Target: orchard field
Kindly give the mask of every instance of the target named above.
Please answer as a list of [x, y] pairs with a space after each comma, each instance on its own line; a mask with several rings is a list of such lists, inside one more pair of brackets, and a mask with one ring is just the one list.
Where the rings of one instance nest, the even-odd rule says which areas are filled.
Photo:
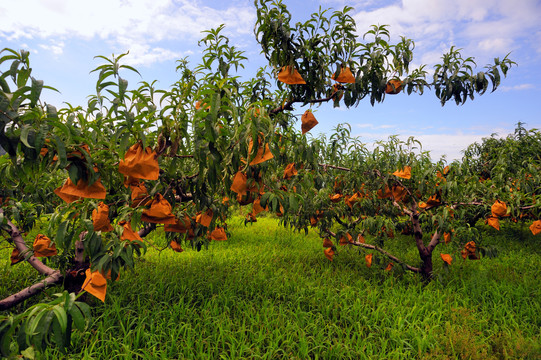
[[372, 26], [359, 38], [349, 6], [340, 11], [315, 13], [305, 22], [291, 24], [291, 15], [282, 1], [257, 0], [254, 33], [268, 64], [247, 80], [236, 73], [249, 59], [223, 35], [223, 26], [203, 32], [201, 62], [193, 67], [186, 58], [177, 61], [178, 80], [165, 89], [143, 79], [134, 87], [124, 74], [140, 74], [129, 62], [129, 54], [96, 57], [96, 89], [85, 105], [64, 104], [62, 108], [41, 101], [41, 92], [56, 90], [33, 76], [29, 51], [4, 49], [0, 52], [0, 145], [6, 152], [0, 156], [0, 296], [0, 355], [9, 358], [205, 358], [244, 358], [539, 359], [540, 343], [541, 132], [518, 122], [514, 133], [502, 138], [491, 136], [467, 147], [461, 160], [432, 159], [413, 136], [404, 141], [394, 135], [369, 147], [343, 123], [328, 134], [313, 135], [318, 122], [312, 110], [320, 106], [351, 108], [364, 101], [379, 107], [389, 96], [430, 95], [443, 106], [459, 106], [496, 90], [516, 63], [506, 55], [481, 68], [453, 45], [429, 71], [426, 64], [413, 68], [415, 41], [402, 37], [393, 43], [387, 25]]
[[[252, 225], [244, 226], [243, 218], [236, 216], [230, 220], [232, 236], [226, 242], [214, 242], [208, 252], [188, 249], [181, 253], [153, 249], [138, 263], [135, 271], [122, 272], [121, 277], [108, 291], [106, 302], [92, 301], [94, 318], [89, 332], [74, 334], [72, 356], [64, 356], [56, 349], [48, 349], [40, 358], [53, 359], [67, 358], [88, 359], [116, 358], [123, 359], [275, 359], [280, 358], [369, 359], [538, 359], [541, 355], [541, 291], [539, 285], [539, 269], [541, 265], [541, 249], [527, 228], [514, 226], [500, 232], [481, 224], [484, 242], [504, 250], [497, 258], [475, 261], [457, 260], [448, 272], [439, 261], [435, 271], [438, 279], [426, 285], [417, 277], [398, 268], [389, 272], [366, 267], [363, 253], [355, 248], [344, 248], [332, 263], [321, 256], [321, 244], [313, 230], [306, 236], [280, 227], [275, 216], [263, 217]], [[7, 259], [10, 253], [3, 248], [1, 259], [3, 279], [0, 295], [4, 296], [25, 285], [18, 282], [17, 272], [25, 271], [33, 277], [33, 270], [27, 265], [17, 269], [11, 268]], [[403, 245], [410, 239], [399, 235], [388, 247], [395, 252], [408, 251], [407, 258], [415, 259], [416, 254]], [[151, 239], [158, 248], [168, 246], [163, 236], [159, 232]], [[460, 248], [448, 244], [445, 251], [459, 258]], [[48, 295], [63, 289], [58, 287], [47, 290]], [[49, 296], [43, 293], [39, 300], [46, 300]]]

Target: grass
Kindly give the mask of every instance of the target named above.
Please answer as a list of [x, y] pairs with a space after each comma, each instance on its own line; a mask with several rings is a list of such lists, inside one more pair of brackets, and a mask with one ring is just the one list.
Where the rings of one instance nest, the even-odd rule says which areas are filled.
[[[426, 285], [417, 277], [395, 266], [391, 272], [382, 271], [388, 261], [383, 261], [368, 269], [364, 263], [364, 251], [341, 247], [332, 263], [324, 257], [320, 241], [313, 232], [307, 236], [281, 228], [273, 218], [260, 218], [256, 224], [243, 226], [239, 217], [230, 222], [231, 238], [225, 242], [213, 242], [209, 250], [198, 252], [189, 248], [181, 254], [168, 250], [161, 252], [151, 249], [138, 263], [134, 272], [123, 272], [120, 280], [109, 286], [105, 304], [93, 300], [95, 319], [88, 333], [74, 333], [74, 346], [67, 357], [52, 349], [41, 355], [43, 359], [73, 358], [78, 359], [386, 359], [541, 359], [541, 291], [539, 285], [541, 258], [539, 240], [513, 229], [496, 235], [489, 230], [484, 242], [501, 248], [499, 258], [463, 262], [455, 245], [437, 248], [434, 259], [438, 280]], [[8, 264], [9, 251], [1, 250], [0, 268], [3, 274], [0, 295], [5, 295], [36, 280], [36, 275], [24, 263], [11, 269]], [[415, 262], [417, 255], [406, 238], [398, 238], [388, 244], [391, 251]], [[451, 254], [455, 260], [448, 271], [443, 269], [438, 250]], [[154, 242], [166, 244], [159, 231], [154, 237]], [[32, 279], [19, 280], [21, 272]]]

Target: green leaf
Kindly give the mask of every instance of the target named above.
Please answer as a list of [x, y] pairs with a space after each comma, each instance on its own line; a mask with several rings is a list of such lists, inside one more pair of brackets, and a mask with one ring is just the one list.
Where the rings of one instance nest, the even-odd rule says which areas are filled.
[[34, 347], [30, 346], [24, 350], [19, 353], [23, 356], [24, 356], [25, 359], [29, 359], [31, 360], [35, 359], [35, 352]]
[[68, 168], [68, 172], [70, 180], [74, 183], [72, 184], [77, 184], [80, 178], [80, 176], [79, 167], [73, 164]]
[[30, 105], [31, 107], [35, 107], [38, 101], [42, 91], [43, 87], [43, 81], [32, 78], [32, 82], [31, 91], [29, 98], [30, 100]]
[[52, 309], [55, 315], [58, 320], [62, 330], [62, 332], [65, 332], [67, 328], [68, 324], [68, 318], [65, 309], [59, 304], [60, 305], [55, 305]]
[[62, 329], [62, 325], [56, 317], [52, 322], [52, 332], [48, 335], [52, 335], [52, 338], [55, 344], [59, 347], [62, 352], [64, 352], [67, 345], [64, 340], [65, 338], [65, 329]]
[[34, 148], [34, 146], [33, 146], [28, 143], [28, 139], [29, 133], [32, 129], [33, 130], [32, 126], [31, 126], [27, 124], [22, 127], [21, 132], [20, 139], [23, 144], [27, 147], [30, 148]]
[[[48, 334], [51, 323], [54, 317], [54, 312], [47, 309], [43, 309], [33, 318], [29, 318], [27, 324], [26, 329], [27, 339], [30, 339], [31, 343], [39, 350], [43, 350], [43, 340]], [[46, 304], [42, 304], [46, 306]]]
[[64, 291], [61, 296], [65, 298], [64, 303], [64, 308], [66, 312], [70, 312], [75, 302], [76, 298], [76, 294], [74, 293], [69, 293], [66, 291]]
[[10, 349], [10, 345], [16, 328], [16, 324], [18, 324], [13, 317], [9, 317], [8, 319], [4, 320], [0, 326], [0, 354], [6, 358], [11, 355]]
[[76, 329], [82, 332], [85, 330], [86, 326], [86, 322], [82, 312], [81, 311], [78, 306], [74, 306], [70, 309], [69, 314], [70, 314]]
[[[60, 247], [66, 251], [69, 249], [69, 237], [66, 237], [67, 229], [69, 225], [69, 221], [68, 220], [61, 222], [58, 227], [57, 234], [56, 233], [55, 243], [57, 243]], [[66, 238], [68, 241], [67, 245], [66, 243]]]

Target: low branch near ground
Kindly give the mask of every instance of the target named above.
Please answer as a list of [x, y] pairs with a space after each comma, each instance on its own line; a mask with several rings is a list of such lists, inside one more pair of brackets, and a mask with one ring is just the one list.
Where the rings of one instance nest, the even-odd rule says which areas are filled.
[[[0, 310], [5, 310], [10, 308], [39, 293], [50, 286], [60, 284], [64, 278], [60, 271], [51, 268], [42, 263], [39, 259], [34, 256], [32, 256], [27, 259], [28, 263], [40, 273], [47, 276], [45, 279], [10, 296], [0, 301]], [[7, 224], [9, 228], [7, 231], [20, 254], [24, 254], [30, 251], [23, 239], [19, 230], [10, 220], [7, 220]], [[0, 214], [4, 213], [3, 209], [0, 209]]]
[[11, 308], [31, 297], [35, 296], [48, 287], [61, 284], [63, 280], [63, 276], [59, 270], [55, 270], [54, 272], [43, 280], [33, 285], [22, 290], [15, 294], [11, 295], [0, 301], [0, 311], [6, 310]]
[[[374, 250], [384, 255], [395, 262], [403, 265], [409, 270], [416, 273], [421, 273], [421, 269], [412, 266], [407, 264], [406, 263], [395, 256], [380, 248], [374, 245], [363, 243], [356, 241], [349, 241], [348, 243], [352, 245], [362, 247], [367, 249]], [[336, 238], [336, 234], [329, 230], [325, 231], [330, 235]]]
[[[24, 254], [30, 251], [21, 235], [19, 230], [8, 218], [7, 223], [9, 228], [7, 231], [20, 254]], [[34, 256], [30, 256], [27, 260], [30, 264], [33, 267], [41, 274], [46, 275], [50, 275], [57, 271], [49, 267], [42, 263], [39, 259]], [[0, 209], [0, 214], [4, 213], [3, 209]]]

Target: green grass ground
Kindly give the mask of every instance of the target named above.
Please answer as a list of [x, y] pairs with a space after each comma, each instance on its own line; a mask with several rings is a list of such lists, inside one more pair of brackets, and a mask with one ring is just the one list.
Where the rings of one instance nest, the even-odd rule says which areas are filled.
[[[396, 265], [391, 272], [382, 271], [377, 264], [368, 269], [364, 262], [365, 251], [341, 247], [332, 263], [324, 257], [321, 242], [314, 232], [307, 236], [280, 227], [275, 219], [263, 218], [253, 225], [244, 226], [240, 217], [230, 220], [231, 238], [225, 242], [213, 242], [209, 250], [198, 252], [189, 248], [181, 254], [168, 250], [161, 252], [151, 249], [138, 263], [135, 271], [122, 273], [120, 280], [109, 286], [105, 304], [94, 300], [94, 322], [88, 332], [74, 334], [74, 346], [67, 358], [88, 359], [541, 359], [541, 249], [539, 240], [517, 230], [503, 231], [485, 240], [501, 249], [499, 258], [462, 262], [457, 244], [438, 247], [434, 259], [438, 279], [425, 286], [416, 275], [405, 272]], [[2, 249], [0, 264], [2, 279], [0, 295], [4, 296], [33, 282], [38, 278], [27, 264], [9, 267], [9, 249]], [[392, 252], [404, 255], [415, 263], [416, 252], [408, 238], [398, 238], [389, 243]], [[454, 260], [449, 272], [444, 271], [439, 251], [453, 255]], [[57, 359], [65, 357], [52, 349], [39, 357], [45, 359]], [[159, 231], [153, 238], [157, 243], [166, 244]], [[30, 278], [20, 281], [20, 273]], [[50, 295], [59, 289], [48, 289]]]

